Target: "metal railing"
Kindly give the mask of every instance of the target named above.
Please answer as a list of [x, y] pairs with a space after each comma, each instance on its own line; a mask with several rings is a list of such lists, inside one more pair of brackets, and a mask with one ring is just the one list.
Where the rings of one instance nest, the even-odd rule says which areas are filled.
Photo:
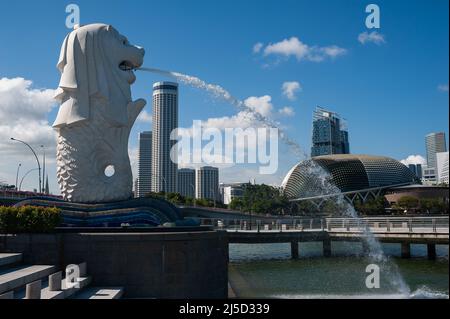
[[444, 216], [445, 217], [384, 217], [354, 218], [327, 218], [327, 231], [361, 231], [368, 229], [372, 232], [390, 232], [413, 233], [434, 233], [438, 232], [443, 233], [448, 233], [449, 229], [449, 218]]
[[232, 219], [200, 218], [201, 225], [206, 225], [229, 231], [275, 232], [312, 231], [345, 232], [360, 232], [368, 230], [372, 232], [409, 233], [449, 233], [449, 217], [380, 217], [358, 218], [310, 218], [288, 219], [265, 218], [263, 219]]

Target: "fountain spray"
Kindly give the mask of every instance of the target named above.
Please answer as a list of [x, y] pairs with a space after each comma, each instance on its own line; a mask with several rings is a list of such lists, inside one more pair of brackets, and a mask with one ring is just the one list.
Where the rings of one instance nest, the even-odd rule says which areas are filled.
[[[290, 149], [299, 160], [309, 158], [297, 143], [289, 138], [280, 127], [278, 123], [262, 115], [246, 105], [244, 102], [234, 97], [226, 90], [220, 86], [215, 84], [210, 84], [196, 77], [176, 72], [166, 71], [161, 69], [141, 67], [136, 70], [138, 70], [150, 72], [173, 78], [184, 84], [207, 91], [215, 97], [224, 100], [239, 109], [253, 115], [256, 120], [266, 127], [278, 129], [282, 140]], [[397, 265], [388, 258], [384, 253], [380, 243], [374, 236], [368, 227], [365, 226], [363, 239], [369, 248], [369, 259], [379, 264], [387, 279], [401, 295], [409, 297], [411, 293], [409, 288], [399, 271]], [[324, 195], [329, 194], [339, 194], [336, 198], [336, 202], [343, 210], [343, 214], [350, 217], [361, 220], [353, 206], [347, 202], [338, 187], [332, 183], [330, 174], [323, 168], [311, 161], [310, 171], [309, 173], [313, 174], [318, 182], [320, 192]]]

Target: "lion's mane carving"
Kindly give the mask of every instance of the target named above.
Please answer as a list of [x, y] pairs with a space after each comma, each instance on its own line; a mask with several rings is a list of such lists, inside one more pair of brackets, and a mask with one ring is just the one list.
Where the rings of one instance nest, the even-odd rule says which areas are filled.
[[[55, 98], [61, 103], [58, 114], [53, 126], [57, 133], [57, 177], [63, 197], [68, 201], [92, 203], [124, 200], [132, 197], [132, 176], [128, 152], [129, 133], [138, 115], [146, 104], [145, 100], [132, 101], [130, 86], [136, 80], [132, 70], [141, 66], [143, 62], [144, 50], [129, 44], [127, 39], [116, 31], [112, 26], [103, 24], [90, 24], [76, 29], [65, 38], [57, 66], [62, 74]], [[105, 168], [111, 165], [114, 167], [115, 174], [109, 177], [105, 175]]]

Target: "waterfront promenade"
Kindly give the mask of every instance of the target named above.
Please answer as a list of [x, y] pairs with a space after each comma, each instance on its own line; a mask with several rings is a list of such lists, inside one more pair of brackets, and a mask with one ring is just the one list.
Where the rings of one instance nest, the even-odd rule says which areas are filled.
[[319, 241], [323, 242], [323, 256], [331, 256], [332, 241], [351, 241], [361, 242], [364, 250], [369, 251], [365, 239], [370, 236], [384, 243], [397, 243], [401, 245], [401, 256], [408, 259], [411, 254], [411, 244], [422, 244], [427, 245], [428, 259], [436, 259], [436, 245], [449, 245], [449, 217], [375, 217], [371, 218], [336, 218], [275, 220], [261, 220], [257, 219], [247, 220], [202, 219], [202, 224], [209, 224], [226, 231], [229, 243], [245, 243], [249, 244], [266, 243], [291, 243], [291, 258], [298, 258], [299, 254], [298, 243]]

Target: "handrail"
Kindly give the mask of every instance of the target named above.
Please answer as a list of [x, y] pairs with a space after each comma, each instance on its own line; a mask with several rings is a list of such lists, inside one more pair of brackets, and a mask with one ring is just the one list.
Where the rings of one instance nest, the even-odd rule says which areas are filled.
[[431, 233], [448, 234], [449, 230], [449, 216], [443, 216], [427, 217], [376, 217], [354, 218], [349, 217], [331, 218], [301, 218], [289, 220], [277, 219], [269, 220], [271, 221], [256, 218], [250, 219], [239, 219], [199, 218], [202, 225], [210, 225], [220, 229], [224, 229], [234, 231], [255, 231], [259, 232], [268, 231], [276, 231], [280, 232], [287, 231], [311, 231], [344, 232], [362, 232], [369, 231], [375, 233], [379, 232], [390, 233]]

